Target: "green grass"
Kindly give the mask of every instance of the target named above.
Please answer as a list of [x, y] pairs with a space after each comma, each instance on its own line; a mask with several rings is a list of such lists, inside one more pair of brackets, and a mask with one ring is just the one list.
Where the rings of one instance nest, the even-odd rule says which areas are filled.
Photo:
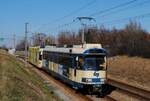
[[20, 62], [16, 60], [16, 58], [10, 55], [9, 55], [5, 52], [1, 50], [0, 51], [0, 101], [60, 101], [61, 99], [54, 93], [53, 92], [54, 89], [49, 87], [46, 83], [44, 83], [43, 79], [38, 76], [38, 75], [28, 68], [25, 68], [23, 63]]
[[15, 54], [20, 56], [24, 56], [24, 51], [16, 51]]

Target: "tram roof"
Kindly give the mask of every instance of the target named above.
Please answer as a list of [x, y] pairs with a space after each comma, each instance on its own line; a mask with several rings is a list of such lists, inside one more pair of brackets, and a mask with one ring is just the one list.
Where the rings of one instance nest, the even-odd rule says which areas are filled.
[[71, 47], [67, 47], [67, 45], [62, 46], [64, 47], [51, 46], [47, 46], [42, 50], [47, 51], [56, 52], [69, 53], [79, 54], [84, 52], [89, 49], [94, 48], [102, 48], [102, 45], [100, 44], [85, 44], [81, 45], [74, 45]]

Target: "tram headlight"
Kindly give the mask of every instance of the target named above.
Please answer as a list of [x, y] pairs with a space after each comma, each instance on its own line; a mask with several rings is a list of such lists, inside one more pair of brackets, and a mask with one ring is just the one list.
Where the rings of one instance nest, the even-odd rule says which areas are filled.
[[92, 82], [92, 79], [88, 78], [87, 77], [86, 82]]
[[82, 82], [91, 83], [91, 82], [96, 83], [105, 82], [106, 79], [104, 78], [82, 78]]
[[106, 80], [103, 78], [101, 78], [101, 82], [104, 82]]

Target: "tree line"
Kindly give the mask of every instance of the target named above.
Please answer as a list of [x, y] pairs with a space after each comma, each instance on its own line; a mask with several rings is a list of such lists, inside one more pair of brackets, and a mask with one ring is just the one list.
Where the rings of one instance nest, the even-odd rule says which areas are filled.
[[104, 26], [98, 27], [89, 27], [85, 28], [85, 29], [81, 29], [77, 32], [66, 31], [62, 31], [58, 34], [57, 38], [53, 36], [45, 36], [41, 38], [41, 35], [39, 38], [39, 35], [34, 37], [34, 44], [32, 45], [40, 45], [42, 44], [47, 45], [54, 44], [56, 43], [55, 39], [57, 39], [58, 43], [59, 44], [67, 44], [71, 45], [76, 44], [81, 44], [81, 40], [82, 32], [84, 30], [85, 38], [86, 43], [98, 43], [102, 44], [103, 47], [107, 49], [109, 56], [122, 55], [137, 56], [146, 57], [150, 57], [150, 35], [147, 31], [143, 29], [139, 23], [131, 21], [131, 22], [126, 25], [125, 26], [124, 28], [120, 29], [115, 28], [109, 29]]

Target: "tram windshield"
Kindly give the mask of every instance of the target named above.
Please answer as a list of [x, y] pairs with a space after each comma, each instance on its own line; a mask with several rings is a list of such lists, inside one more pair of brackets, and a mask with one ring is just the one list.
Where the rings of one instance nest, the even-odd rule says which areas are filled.
[[104, 56], [98, 56], [100, 55], [97, 56], [86, 56], [84, 59], [84, 69], [87, 70], [101, 70], [105, 69], [105, 67], [101, 65], [105, 63], [105, 61]]

